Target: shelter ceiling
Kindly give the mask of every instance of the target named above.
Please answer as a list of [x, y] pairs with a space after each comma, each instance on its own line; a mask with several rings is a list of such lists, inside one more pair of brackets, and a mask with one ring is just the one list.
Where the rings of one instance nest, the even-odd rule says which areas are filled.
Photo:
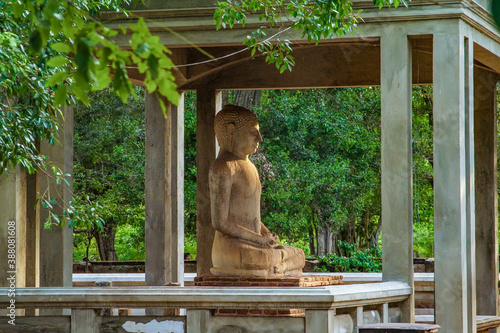
[[[243, 89], [316, 88], [364, 86], [373, 86], [380, 85], [380, 41], [376, 38], [344, 40], [320, 45], [296, 44], [292, 46], [294, 50], [292, 54], [295, 59], [296, 64], [291, 72], [285, 71], [281, 75], [274, 65], [266, 64], [263, 55], [252, 55], [241, 46], [215, 47], [203, 47], [204, 52], [210, 54], [212, 58], [194, 48], [174, 48], [172, 57], [175, 64], [179, 66], [179, 70], [175, 73], [179, 90], [192, 90], [208, 84], [214, 89]], [[432, 39], [427, 36], [413, 39], [413, 84], [432, 84]], [[137, 81], [141, 81], [139, 73], [132, 68], [128, 74]]]

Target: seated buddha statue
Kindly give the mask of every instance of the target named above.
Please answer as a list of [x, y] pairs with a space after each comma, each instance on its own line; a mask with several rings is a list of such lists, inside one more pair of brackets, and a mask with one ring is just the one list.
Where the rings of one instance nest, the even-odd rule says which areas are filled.
[[262, 139], [259, 129], [259, 125], [256, 115], [249, 110], [242, 107], [227, 104], [215, 117], [215, 132], [220, 148], [218, 156], [210, 168], [209, 179], [212, 224], [215, 230], [215, 236], [212, 251], [212, 263], [211, 274], [220, 276], [265, 277], [301, 276], [305, 260], [303, 250], [294, 247], [279, 245], [276, 233], [269, 231], [261, 221], [260, 209], [261, 185], [257, 168], [249, 159], [249, 155], [255, 153]]

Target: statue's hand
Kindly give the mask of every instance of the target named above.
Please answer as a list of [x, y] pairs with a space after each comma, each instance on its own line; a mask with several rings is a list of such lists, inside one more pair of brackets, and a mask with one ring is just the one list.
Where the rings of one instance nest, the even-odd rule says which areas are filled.
[[267, 233], [266, 233], [263, 235], [262, 236], [260, 245], [266, 247], [274, 247], [278, 245], [278, 238], [276, 234], [277, 233], [271, 232]]

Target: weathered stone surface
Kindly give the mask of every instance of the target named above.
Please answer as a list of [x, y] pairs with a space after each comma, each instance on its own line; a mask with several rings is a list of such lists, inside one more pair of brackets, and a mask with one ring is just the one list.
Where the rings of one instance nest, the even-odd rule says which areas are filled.
[[263, 317], [235, 317], [213, 316], [211, 322], [212, 328], [212, 332], [219, 333], [224, 333], [229, 332], [234, 333], [238, 332], [253, 333], [274, 333], [278, 332], [297, 333], [304, 333], [304, 318]]
[[269, 230], [262, 224], [260, 214], [260, 207], [261, 185], [256, 167], [248, 158], [250, 154], [254, 153], [262, 140], [256, 115], [252, 112], [242, 107], [227, 105], [215, 117], [215, 131], [220, 147], [219, 155], [210, 168], [209, 176], [212, 223], [216, 231], [212, 251], [212, 274], [224, 276], [254, 276], [258, 277], [277, 276], [300, 276], [305, 263], [305, 258], [302, 250], [294, 247], [279, 245], [277, 235]]
[[229, 326], [225, 326], [217, 331], [219, 333], [249, 333], [247, 332], [249, 331], [242, 327], [238, 327], [233, 325], [227, 325]]

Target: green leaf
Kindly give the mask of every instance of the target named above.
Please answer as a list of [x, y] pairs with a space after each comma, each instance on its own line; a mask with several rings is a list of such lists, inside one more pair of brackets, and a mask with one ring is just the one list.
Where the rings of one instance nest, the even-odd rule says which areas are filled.
[[16, 2], [13, 2], [12, 5], [12, 9], [15, 16], [15, 17], [19, 17], [25, 10], [25, 6], [22, 5]]
[[30, 37], [29, 42], [30, 46], [35, 53], [36, 53], [40, 52], [43, 46], [43, 41], [42, 36], [39, 30], [37, 29], [35, 30], [34, 30]]
[[159, 63], [159, 67], [169, 69], [173, 68], [175, 66], [171, 59], [166, 56], [164, 56], [160, 58]]
[[51, 45], [50, 46], [54, 51], [64, 53], [69, 53], [72, 51], [72, 47], [69, 45], [65, 43], [61, 42], [58, 42]]
[[65, 65], [69, 62], [69, 59], [67, 57], [60, 55], [58, 55], [51, 58], [47, 61], [47, 65], [51, 67], [61, 67]]
[[56, 85], [62, 82], [68, 77], [68, 73], [64, 71], [59, 71], [55, 73], [50, 77], [48, 78], [45, 84], [46, 87], [51, 87]]
[[76, 28], [73, 25], [72, 16], [70, 15], [66, 15], [63, 22], [63, 29], [64, 33], [68, 38], [73, 39], [75, 35]]
[[156, 78], [158, 75], [158, 64], [159, 66], [158, 60], [155, 56], [151, 55], [150, 55], [147, 60], [147, 63], [149, 67], [153, 78]]
[[87, 38], [83, 38], [85, 39], [80, 39], [80, 42], [77, 43], [77, 48], [75, 57], [78, 68], [78, 69], [82, 74], [87, 75], [87, 72], [89, 68], [89, 64], [91, 59], [91, 53], [88, 44], [83, 41]]
[[150, 50], [150, 47], [148, 43], [143, 43], [139, 44], [136, 50], [136, 53], [139, 54], [140, 54], [151, 51]]
[[112, 80], [110, 76], [109, 75], [110, 71], [108, 67], [100, 70], [99, 69], [96, 73], [96, 81], [92, 88], [93, 91], [101, 90], [107, 88], [110, 84]]
[[165, 118], [167, 118], [166, 107], [162, 99], [159, 99], [161, 110], [162, 108], [162, 112]]
[[54, 104], [56, 107], [59, 106], [64, 106], [67, 94], [67, 89], [65, 85], [60, 85], [55, 92], [54, 97]]
[[157, 85], [155, 81], [151, 79], [145, 81], [146, 87], [148, 91], [148, 93], [152, 93], [156, 91], [157, 89]]
[[148, 68], [147, 62], [141, 62], [139, 63], [138, 64], [138, 69], [140, 73], [144, 73]]
[[180, 96], [177, 90], [177, 87], [174, 82], [171, 81], [166, 79], [162, 79], [158, 84], [158, 92], [162, 95], [166, 97], [170, 102], [176, 105], [178, 104]]
[[71, 87], [71, 91], [72, 91], [76, 98], [86, 105], [88, 106], [90, 104], [90, 100], [87, 93], [81, 88], [78, 86], [78, 82], [75, 82]]

